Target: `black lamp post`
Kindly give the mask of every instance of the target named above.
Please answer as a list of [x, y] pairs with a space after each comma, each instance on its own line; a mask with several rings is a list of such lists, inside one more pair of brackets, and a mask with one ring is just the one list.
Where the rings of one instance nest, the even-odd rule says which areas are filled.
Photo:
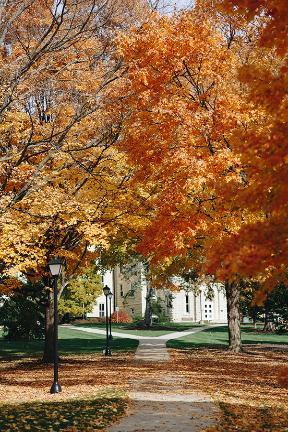
[[58, 278], [62, 270], [63, 266], [63, 261], [57, 257], [55, 257], [49, 261], [48, 265], [53, 279], [54, 301], [54, 318], [53, 351], [54, 373], [54, 380], [49, 393], [53, 394], [61, 392], [61, 387], [58, 381], [58, 322], [58, 295], [57, 284]]
[[111, 340], [113, 339], [112, 334], [112, 319], [111, 314], [112, 316], [112, 310], [111, 306], [112, 302], [113, 293], [110, 291], [108, 295], [109, 299], [109, 339]]
[[111, 292], [109, 287], [106, 284], [103, 289], [104, 294], [106, 298], [106, 347], [104, 352], [105, 356], [111, 356], [112, 354], [109, 344], [109, 331], [108, 312], [108, 297], [110, 293]]

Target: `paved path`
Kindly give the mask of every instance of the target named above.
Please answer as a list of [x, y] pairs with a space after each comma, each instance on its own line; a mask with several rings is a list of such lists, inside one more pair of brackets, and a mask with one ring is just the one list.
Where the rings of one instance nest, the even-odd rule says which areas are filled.
[[169, 360], [169, 355], [168, 351], [166, 347], [166, 341], [156, 338], [149, 338], [151, 339], [140, 340], [135, 355], [136, 360], [147, 362], [156, 361], [165, 361]]
[[[209, 427], [217, 423], [217, 419], [220, 415], [220, 411], [208, 396], [200, 393], [183, 393], [183, 386], [185, 379], [172, 372], [171, 373], [159, 372], [159, 376], [155, 379], [148, 378], [138, 379], [131, 383], [131, 391], [129, 394], [132, 403], [126, 417], [122, 418], [119, 423], [112, 425], [106, 432], [200, 432]], [[113, 332], [113, 336], [139, 340], [139, 345], [136, 351], [135, 358], [135, 362], [164, 362], [169, 360], [169, 353], [166, 347], [166, 342], [171, 339], [179, 338], [202, 331], [213, 326], [207, 326], [180, 332], [175, 332], [155, 337], [149, 337], [128, 334], [124, 333]], [[89, 333], [106, 334], [104, 330], [83, 327], [67, 326], [71, 329]]]
[[132, 405], [127, 416], [121, 419], [119, 423], [112, 425], [106, 432], [173, 432], [177, 431], [184, 432], [199, 432], [215, 424], [220, 412], [208, 396], [198, 393], [183, 393], [183, 387], [184, 379], [180, 378], [175, 374], [166, 374], [165, 377], [162, 373], [157, 380], [146, 379], [135, 381], [129, 396], [132, 401]]
[[166, 347], [166, 342], [171, 339], [179, 338], [202, 331], [208, 327], [200, 328], [196, 328], [191, 330], [180, 332], [176, 332], [156, 337], [151, 338], [147, 338], [139, 340], [139, 345], [136, 351], [135, 358], [140, 361], [144, 361], [148, 362], [155, 361], [165, 361], [169, 360], [169, 353]]

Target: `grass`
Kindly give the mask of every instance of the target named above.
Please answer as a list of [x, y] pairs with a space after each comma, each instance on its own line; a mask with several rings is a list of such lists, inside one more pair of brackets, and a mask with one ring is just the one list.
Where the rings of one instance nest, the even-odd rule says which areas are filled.
[[[171, 340], [167, 342], [167, 346], [171, 348], [189, 348], [212, 347], [218, 348], [219, 347], [228, 347], [228, 330], [226, 326], [221, 326], [208, 329], [198, 333], [186, 336], [182, 338]], [[262, 333], [249, 326], [242, 326], [241, 332], [243, 344], [288, 344], [288, 334], [279, 335], [271, 333]]]
[[[151, 337], [155, 337], [167, 334], [174, 332], [179, 332], [191, 329], [200, 326], [199, 324], [191, 323], [176, 323], [166, 322], [168, 323], [154, 324], [151, 329], [142, 328], [143, 324], [138, 325], [134, 323], [128, 324], [118, 323], [113, 323], [112, 328], [112, 332], [124, 333], [134, 335], [144, 336]], [[91, 323], [90, 324], [88, 320], [86, 323], [81, 323], [74, 324], [78, 327], [85, 327], [99, 329], [105, 329], [105, 323]]]
[[125, 413], [128, 405], [128, 398], [123, 394], [114, 392], [110, 394], [106, 392], [98, 395], [96, 398], [77, 400], [74, 399], [66, 401], [56, 402], [40, 402], [0, 405], [0, 431], [5, 432], [42, 431], [49, 431], [53, 432], [64, 431], [88, 431], [101, 430], [110, 424], [114, 422]]
[[[81, 354], [102, 353], [102, 351], [105, 346], [105, 336], [96, 334], [87, 333], [70, 329], [63, 327], [59, 327], [59, 351], [60, 355]], [[40, 340], [34, 341], [9, 341], [3, 338], [3, 334], [0, 334], [0, 359], [18, 357], [41, 356], [43, 353], [44, 341]], [[135, 351], [138, 345], [138, 341], [124, 338], [114, 338], [111, 342], [111, 347], [112, 351], [120, 352], [123, 351]]]
[[[105, 325], [100, 323], [94, 324], [77, 324], [79, 331], [64, 327], [59, 327], [59, 349], [60, 355], [68, 355], [77, 354], [81, 355], [97, 353], [101, 353], [105, 345], [105, 336], [94, 333], [88, 333], [80, 331], [81, 326], [104, 329]], [[221, 327], [209, 328], [201, 332], [176, 339], [168, 341], [167, 346], [173, 348], [189, 348], [212, 347], [227, 347], [228, 343], [228, 338], [227, 327]], [[17, 357], [42, 356], [44, 343], [42, 340], [32, 341], [9, 341], [4, 339], [0, 332], [0, 358], [4, 359]], [[139, 330], [135, 329], [135, 324], [120, 324], [113, 326], [112, 330], [123, 333], [134, 334], [151, 337], [178, 331], [183, 331], [193, 327], [191, 323], [168, 323], [163, 325], [164, 329], [169, 326], [170, 330], [159, 330], [159, 325], [153, 330]], [[247, 325], [242, 327], [242, 338], [243, 344], [288, 344], [288, 335], [267, 334], [256, 331]], [[138, 345], [138, 341], [127, 338], [120, 338], [114, 337], [110, 344], [113, 352], [135, 351]]]

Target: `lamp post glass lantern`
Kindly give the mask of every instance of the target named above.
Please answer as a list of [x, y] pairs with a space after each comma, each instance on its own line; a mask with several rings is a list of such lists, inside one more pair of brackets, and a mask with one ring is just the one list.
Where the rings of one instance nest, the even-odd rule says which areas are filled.
[[109, 344], [109, 332], [108, 307], [108, 297], [110, 293], [111, 292], [109, 287], [106, 284], [103, 289], [103, 292], [106, 298], [106, 346], [104, 352], [105, 356], [111, 356], [112, 354]]
[[113, 339], [112, 334], [112, 301], [113, 293], [110, 291], [108, 295], [109, 299], [109, 339], [111, 340]]
[[53, 294], [54, 320], [53, 343], [53, 352], [54, 374], [54, 380], [49, 393], [53, 394], [61, 392], [61, 387], [58, 381], [58, 369], [59, 365], [58, 352], [58, 293], [57, 286], [58, 278], [64, 266], [63, 261], [59, 257], [55, 257], [49, 261], [48, 265], [53, 279]]

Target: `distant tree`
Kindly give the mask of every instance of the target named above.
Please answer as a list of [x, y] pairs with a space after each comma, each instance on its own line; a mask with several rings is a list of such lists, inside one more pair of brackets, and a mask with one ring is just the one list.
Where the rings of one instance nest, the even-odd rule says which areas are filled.
[[59, 302], [59, 314], [63, 317], [68, 314], [69, 319], [80, 316], [84, 318], [86, 314], [92, 311], [97, 298], [102, 292], [103, 285], [101, 281], [101, 276], [97, 272], [95, 266], [89, 268], [81, 275], [71, 280], [64, 290]]
[[288, 292], [287, 287], [283, 284], [278, 285], [274, 290], [268, 293], [265, 300], [260, 305], [258, 301], [258, 293], [262, 298], [262, 294], [261, 288], [258, 283], [250, 282], [251, 283], [246, 283], [244, 288], [242, 288], [240, 298], [240, 307], [242, 315], [250, 317], [253, 321], [255, 329], [257, 320], [264, 320], [264, 324], [263, 331], [282, 331], [288, 328]]
[[264, 324], [264, 331], [283, 331], [288, 330], [288, 292], [287, 288], [284, 284], [280, 284], [277, 288], [268, 294], [264, 306], [265, 319]]

